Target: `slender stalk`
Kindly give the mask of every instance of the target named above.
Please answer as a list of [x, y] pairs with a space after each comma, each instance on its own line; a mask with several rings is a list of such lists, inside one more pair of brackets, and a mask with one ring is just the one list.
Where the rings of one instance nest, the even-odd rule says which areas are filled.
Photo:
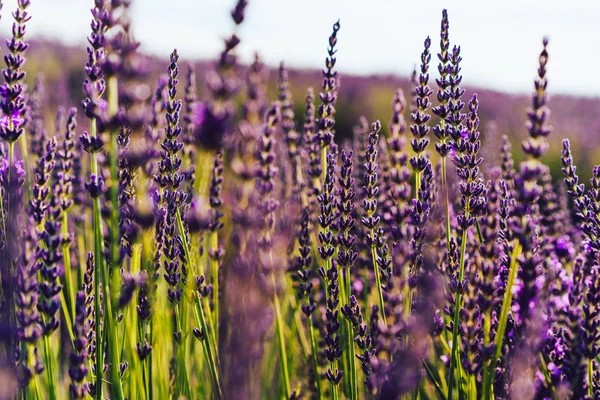
[[[442, 191], [444, 192], [445, 200], [445, 215], [446, 237], [446, 246], [448, 252], [449, 250], [450, 242], [451, 228], [449, 210], [450, 206], [449, 202], [447, 182], [447, 158], [442, 156], [442, 175], [441, 179], [442, 185]], [[442, 126], [443, 128], [444, 121], [442, 121]]]
[[200, 195], [204, 199], [206, 199], [208, 195], [210, 186], [210, 173], [214, 157], [212, 155], [209, 151], [200, 148], [197, 150], [196, 163], [196, 175], [193, 188], [195, 194]]
[[196, 296], [195, 318], [198, 324], [205, 333], [205, 337], [202, 341], [202, 345], [205, 352], [205, 356], [214, 385], [213, 389], [213, 393], [217, 399], [223, 399], [223, 394], [221, 386], [222, 379], [221, 378], [220, 372], [217, 366], [216, 357], [219, 357], [213, 352], [209, 337], [209, 331], [204, 312], [202, 303], [200, 296]]
[[433, 384], [440, 399], [447, 399], [446, 395], [443, 390], [440, 384], [434, 375], [432, 370], [426, 360], [423, 360], [423, 365], [429, 379]]
[[[214, 326], [211, 320], [208, 325], [201, 298], [198, 297], [196, 303], [196, 319], [205, 334], [205, 339], [202, 341], [204, 346], [206, 346], [206, 353], [208, 356], [208, 360], [209, 368], [213, 368], [215, 370], [216, 382], [217, 387], [212, 390], [216, 391], [222, 397], [220, 366], [218, 356], [214, 329], [208, 329]], [[183, 246], [185, 259], [188, 267], [187, 269], [188, 274], [192, 267], [191, 262], [191, 254], [189, 245], [185, 232], [180, 210], [177, 208], [176, 217], [176, 222], [181, 233], [181, 237]], [[200, 266], [200, 273], [203, 274], [203, 270]], [[186, 350], [183, 354], [187, 354]], [[184, 298], [186, 297], [184, 293]]]
[[[462, 291], [456, 295], [453, 323], [452, 350], [450, 362], [448, 398], [452, 399], [454, 377], [453, 373], [456, 364], [460, 370], [458, 347], [458, 331], [460, 316], [460, 311], [462, 307]], [[467, 235], [468, 230], [466, 228], [462, 233], [459, 267], [459, 283], [464, 280], [466, 247]], [[467, 219], [469, 215], [468, 210], [465, 214]], [[459, 385], [460, 381], [456, 383]]]
[[48, 335], [44, 335], [44, 346], [45, 364], [47, 372], [48, 398], [50, 400], [57, 400], [57, 395], [55, 383], [56, 382], [54, 374], [54, 358], [51, 352], [50, 345], [50, 339]]
[[416, 199], [419, 200], [419, 195], [421, 180], [421, 172], [419, 171], [415, 171], [415, 191]]
[[29, 201], [31, 197], [30, 171], [28, 165], [29, 164], [28, 159], [27, 138], [25, 132], [20, 136], [20, 141], [24, 170], [26, 171], [25, 178], [25, 183], [26, 189], [25, 191], [27, 200]]
[[[488, 349], [490, 342], [491, 318], [489, 311], [485, 316], [484, 323], [484, 347]], [[489, 375], [491, 371], [484, 365], [483, 372], [483, 382], [485, 383], [489, 381]], [[482, 399], [488, 399], [490, 387], [485, 385], [482, 388]]]
[[[380, 273], [376, 257], [376, 249], [374, 243], [371, 246], [371, 253], [372, 261], [376, 279], [376, 283], [378, 294], [378, 298], [383, 322], [387, 327], [387, 323], [385, 314], [384, 301], [382, 291]], [[371, 234], [373, 238], [374, 233], [374, 229], [371, 229]]]
[[[278, 338], [279, 354], [281, 365], [281, 372], [283, 383], [284, 394], [286, 399], [290, 399], [291, 391], [289, 375], [289, 370], [286, 347], [285, 344], [284, 323], [281, 312], [280, 303], [276, 291], [274, 292], [273, 299], [276, 321], [276, 327]], [[276, 282], [274, 272], [272, 275], [272, 281], [275, 289]]]
[[67, 301], [66, 299], [63, 291], [61, 291], [60, 294], [61, 308], [65, 318], [67, 326], [67, 330], [72, 345], [74, 341], [75, 340], [73, 330], [73, 325], [72, 321], [73, 321], [72, 315], [69, 311], [67, 307]]
[[[214, 324], [215, 338], [216, 348], [218, 348], [219, 342], [219, 320], [220, 316], [219, 305], [219, 263], [217, 259], [213, 259], [213, 257], [209, 257], [211, 266], [211, 271], [213, 279], [213, 312], [214, 316], [213, 318]], [[218, 251], [218, 231], [210, 232], [210, 246], [213, 251]]]
[[[149, 399], [154, 399], [154, 393], [153, 386], [154, 388], [153, 381], [154, 383], [153, 376], [153, 350], [148, 357], [148, 389]], [[153, 318], [151, 318], [149, 325], [149, 341], [152, 346], [153, 344], [154, 334], [153, 336], [154, 329]]]
[[327, 150], [327, 146], [322, 146], [321, 149], [321, 183], [320, 187], [323, 188], [325, 183], [326, 176], [327, 162], [327, 154], [328, 154]]
[[323, 393], [321, 377], [318, 368], [317, 350], [316, 341], [313, 322], [312, 320], [312, 316], [309, 316], [308, 319], [310, 340], [311, 344], [311, 349], [312, 353], [311, 355], [315, 377], [317, 388], [317, 395], [319, 400], [322, 398]]
[[[11, 181], [11, 177], [13, 173], [13, 169], [15, 169], [14, 162], [14, 142], [10, 142], [9, 145], [9, 164], [8, 179], [8, 183], [12, 182]], [[7, 208], [10, 209], [10, 207]]]
[[[103, 359], [104, 354], [102, 345], [101, 318], [100, 271], [102, 267], [101, 261], [103, 256], [102, 243], [102, 237], [101, 214], [99, 199], [97, 198], [93, 200], [93, 220], [94, 242], [94, 255], [96, 262], [96, 266], [94, 269], [94, 301], [95, 323], [96, 333], [95, 337], [96, 343], [96, 363], [95, 367], [96, 375], [96, 400], [102, 400], [102, 381], [104, 360]], [[95, 154], [90, 154], [90, 168], [91, 174], [97, 174], [98, 170], [97, 159]], [[90, 119], [90, 133], [92, 137], [96, 137], [97, 133], [96, 119]]]
[[501, 354], [508, 316], [509, 311], [512, 303], [512, 289], [517, 274], [518, 266], [517, 259], [521, 251], [521, 245], [517, 242], [514, 246], [510, 259], [508, 283], [505, 291], [501, 309], [496, 337], [496, 341], [495, 346], [496, 350], [489, 367], [488, 380], [483, 382], [484, 388], [489, 386], [489, 390], [487, 391], [488, 399], [491, 398], [491, 377], [496, 366], [497, 361]]
[[179, 345], [177, 358], [179, 363], [178, 374], [180, 386], [182, 386], [186, 394], [190, 393], [189, 381], [185, 356], [187, 353], [187, 333], [182, 330], [187, 327], [187, 308], [186, 293], [187, 289], [186, 285], [191, 284], [189, 280], [189, 275], [191, 263], [189, 244], [185, 237], [185, 229], [181, 215], [181, 211], [177, 207], [176, 216], [176, 222], [178, 226], [180, 237], [183, 243], [184, 252], [188, 266], [186, 269], [187, 275], [183, 277], [183, 300], [181, 304], [175, 305], [175, 318], [177, 330], [182, 333], [182, 343], [177, 343], [178, 347]]
[[593, 379], [593, 360], [589, 358], [588, 363], [588, 369], [588, 394], [592, 399], [593, 397], [593, 390], [594, 392], [593, 384], [594, 380]]
[[[120, 356], [118, 351], [117, 340], [116, 323], [113, 312], [111, 293], [109, 290], [109, 282], [110, 278], [104, 258], [101, 255], [101, 262], [97, 265], [101, 270], [101, 274], [105, 311], [105, 334], [108, 341], [108, 346], [111, 365], [110, 372], [111, 377], [110, 384], [111, 398], [120, 400], [124, 400], [124, 396], [123, 391], [119, 368], [120, 362]], [[101, 228], [100, 213], [93, 215], [97, 220], [95, 225]], [[96, 235], [96, 240], [102, 240], [101, 235]], [[102, 242], [96, 244], [102, 249]], [[99, 204], [99, 197], [94, 200]]]
[[[110, 252], [110, 262], [112, 268], [118, 268], [119, 252], [119, 224], [118, 181], [118, 154], [117, 133], [114, 131], [110, 131], [109, 164], [111, 175], [111, 183], [109, 186], [109, 190], [112, 206], [112, 210], [110, 224], [111, 239]], [[107, 85], [107, 109], [109, 116], [113, 116], [117, 114], [119, 105], [118, 82], [117, 77], [113, 75], [108, 78]]]
[[[69, 245], [68, 241], [64, 241], [62, 246], [63, 254], [63, 262], [65, 274], [64, 277], [68, 309], [72, 316], [75, 309], [75, 298], [71, 273], [72, 273], [71, 260], [70, 254]], [[65, 238], [69, 237], [68, 236], [68, 214], [66, 210], [63, 213], [62, 229], [62, 233]], [[69, 325], [73, 325], [70, 323], [73, 321], [68, 321]]]
[[[357, 376], [355, 347], [353, 337], [353, 328], [351, 322], [345, 317], [346, 335], [346, 339], [348, 350], [348, 356], [350, 371], [350, 396], [351, 400], [358, 400], [358, 380]], [[343, 280], [342, 288], [344, 288], [343, 294], [344, 294], [343, 300], [344, 304], [348, 304], [351, 295], [350, 272], [348, 268], [344, 274], [339, 274], [342, 276]]]

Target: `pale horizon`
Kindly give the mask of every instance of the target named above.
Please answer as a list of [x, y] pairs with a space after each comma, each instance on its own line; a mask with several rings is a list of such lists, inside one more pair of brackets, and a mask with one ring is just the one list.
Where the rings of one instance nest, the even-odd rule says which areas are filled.
[[[532, 90], [542, 38], [547, 35], [550, 39], [548, 73], [550, 95], [557, 94], [600, 96], [600, 80], [594, 78], [600, 59], [595, 38], [600, 5], [582, 1], [572, 1], [569, 7], [556, 0], [546, 1], [541, 8], [538, 1], [509, 0], [500, 5], [484, 6], [473, 0], [463, 1], [459, 4], [433, 0], [425, 6], [388, 0], [373, 0], [368, 3], [358, 0], [306, 0], [302, 1], [250, 0], [245, 20], [238, 33], [242, 41], [238, 52], [242, 62], [249, 62], [256, 51], [269, 66], [277, 66], [281, 60], [293, 68], [322, 69], [332, 24], [339, 18], [342, 26], [339, 35], [338, 67], [341, 72], [359, 75], [388, 74], [409, 76], [420, 55], [425, 37], [429, 35], [432, 40], [432, 75], [436, 76], [441, 12], [445, 6], [449, 14], [451, 43], [462, 46], [464, 85], [515, 93], [528, 93]], [[222, 39], [232, 32], [233, 24], [229, 15], [235, 1], [185, 0], [134, 0], [132, 10], [134, 32], [145, 53], [166, 57], [173, 48], [177, 48], [183, 60], [208, 59], [216, 57], [222, 47]], [[32, 0], [27, 36], [59, 40], [66, 44], [83, 46], [89, 31], [91, 0]], [[16, 6], [16, 0], [5, 0], [0, 30], [6, 34], [12, 24], [12, 12]]]

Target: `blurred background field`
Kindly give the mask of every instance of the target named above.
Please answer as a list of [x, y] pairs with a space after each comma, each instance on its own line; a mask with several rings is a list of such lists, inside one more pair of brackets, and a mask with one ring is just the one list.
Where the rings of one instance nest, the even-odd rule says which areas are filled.
[[[550, 149], [543, 159], [551, 168], [554, 180], [561, 180], [560, 163], [561, 139], [568, 138], [571, 142], [572, 149], [582, 179], [588, 180], [593, 166], [600, 162], [600, 98], [588, 96], [553, 95], [552, 76], [552, 55], [549, 70], [549, 105], [551, 112], [550, 123], [554, 129], [549, 138]], [[397, 88], [403, 89], [406, 99], [411, 99], [409, 71], [398, 71], [407, 75], [341, 75], [341, 85], [336, 118], [336, 142], [350, 139], [361, 115], [365, 116], [370, 120], [381, 119], [385, 135], [391, 114], [391, 102]], [[84, 98], [81, 85], [85, 75], [81, 65], [86, 56], [83, 47], [66, 45], [56, 41], [35, 39], [31, 41], [26, 67], [28, 83], [32, 88], [34, 77], [42, 73], [51, 91], [47, 92], [47, 101], [53, 105], [68, 106], [79, 103]], [[530, 94], [505, 93], [480, 87], [469, 86], [469, 79], [466, 75], [463, 81], [466, 89], [465, 98], [469, 98], [475, 92], [479, 93], [484, 162], [489, 165], [497, 165], [501, 135], [508, 134], [514, 149], [515, 161], [520, 161], [522, 153], [519, 149], [520, 143], [528, 136], [524, 124], [527, 108], [530, 104]], [[301, 123], [304, 106], [305, 88], [312, 86], [317, 90], [321, 84], [321, 72], [317, 69], [289, 69], [297, 121]], [[277, 98], [277, 66], [264, 65], [264, 76], [269, 88], [268, 98]], [[156, 82], [156, 78], [163, 73], [168, 59], [154, 56], [147, 56], [152, 78], [146, 82]], [[197, 75], [201, 77], [212, 68], [211, 61], [187, 59], [182, 55], [182, 66], [191, 63], [196, 67]], [[199, 78], [197, 85], [200, 100], [207, 94], [205, 82]], [[143, 87], [139, 92], [140, 97], [149, 99], [155, 87]], [[46, 122], [50, 128], [54, 118], [54, 107], [49, 107]], [[246, 71], [240, 71], [242, 77]], [[408, 111], [405, 117], [409, 120]]]

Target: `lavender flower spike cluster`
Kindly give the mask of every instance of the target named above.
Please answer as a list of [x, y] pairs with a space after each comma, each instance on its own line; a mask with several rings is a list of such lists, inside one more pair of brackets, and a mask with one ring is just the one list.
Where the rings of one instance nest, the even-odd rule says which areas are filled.
[[[335, 21], [330, 36], [324, 38], [322, 81], [292, 68], [283, 59], [272, 75], [257, 53], [247, 69], [237, 58], [244, 20], [261, 16], [247, 13], [249, 1], [233, 1], [226, 41], [212, 64], [194, 64], [188, 55], [173, 50], [168, 59], [146, 58], [132, 35], [131, 0], [90, 0], [91, 23], [79, 94], [69, 94], [78, 73], [60, 73], [66, 85], [57, 85], [54, 72], [43, 77], [25, 59], [38, 45], [27, 46], [26, 29], [35, 20], [29, 0], [17, 0], [0, 87], [0, 399], [320, 399], [600, 399], [600, 165], [591, 168], [579, 156], [579, 140], [566, 139], [556, 148], [550, 121], [552, 63], [548, 38], [542, 41], [530, 107], [517, 117], [527, 122], [517, 135], [489, 116], [496, 98], [467, 90], [469, 76], [462, 76], [463, 48], [453, 41], [449, 11], [442, 10], [439, 45], [428, 36], [423, 43], [409, 87], [386, 87], [385, 113], [374, 104], [363, 110], [356, 99], [368, 96], [354, 76], [341, 86], [343, 66], [352, 47]], [[189, 61], [183, 90], [179, 68]], [[519, 135], [525, 138], [520, 147], [511, 145]]]

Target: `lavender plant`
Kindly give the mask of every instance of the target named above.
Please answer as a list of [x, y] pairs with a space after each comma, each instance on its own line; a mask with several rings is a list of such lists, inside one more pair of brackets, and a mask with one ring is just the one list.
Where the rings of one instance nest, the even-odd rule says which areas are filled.
[[[490, 118], [487, 93], [473, 94], [463, 103], [462, 48], [450, 45], [448, 11], [442, 11], [439, 51], [428, 37], [411, 80], [411, 107], [404, 98], [407, 88], [395, 89], [388, 130], [345, 108], [363, 91], [351, 78], [341, 91], [337, 60], [339, 20], [330, 34], [317, 107], [312, 87], [304, 91], [303, 118], [298, 118], [296, 91], [304, 82], [282, 62], [272, 83], [267, 78], [269, 68], [256, 56], [247, 69], [237, 60], [238, 28], [246, 18], [247, 0], [236, 1], [230, 17], [234, 27], [212, 68], [190, 63], [184, 90], [179, 90], [179, 64], [187, 56], [174, 51], [168, 61], [145, 59], [132, 32], [131, 1], [91, 0], [92, 20], [84, 71], [82, 110], [88, 122], [82, 131], [76, 108], [53, 108], [73, 101], [67, 97], [55, 100], [60, 89], [25, 62], [25, 31], [30, 21], [28, 0], [18, 0], [0, 93], [0, 136], [7, 145], [0, 147], [0, 374], [0, 398], [41, 399], [158, 399], [171, 398], [386, 399], [597, 398], [600, 391], [600, 239], [600, 165], [588, 171], [576, 168], [577, 140], [564, 140], [561, 151], [562, 181], [554, 174], [548, 91], [548, 41], [544, 38], [522, 149], [512, 149], [509, 135], [501, 136], [479, 122]], [[347, 118], [359, 123], [350, 141], [348, 125]], [[440, 64], [430, 72], [431, 55], [435, 50]], [[436, 136], [435, 153], [429, 153], [430, 131]], [[152, 62], [161, 62], [162, 77], [155, 75]], [[57, 115], [56, 126], [47, 126], [47, 115]], [[207, 91], [198, 90], [196, 78], [207, 83]], [[412, 138], [407, 148], [407, 117]], [[436, 99], [429, 83], [436, 79]], [[36, 81], [31, 92], [24, 83]]]

